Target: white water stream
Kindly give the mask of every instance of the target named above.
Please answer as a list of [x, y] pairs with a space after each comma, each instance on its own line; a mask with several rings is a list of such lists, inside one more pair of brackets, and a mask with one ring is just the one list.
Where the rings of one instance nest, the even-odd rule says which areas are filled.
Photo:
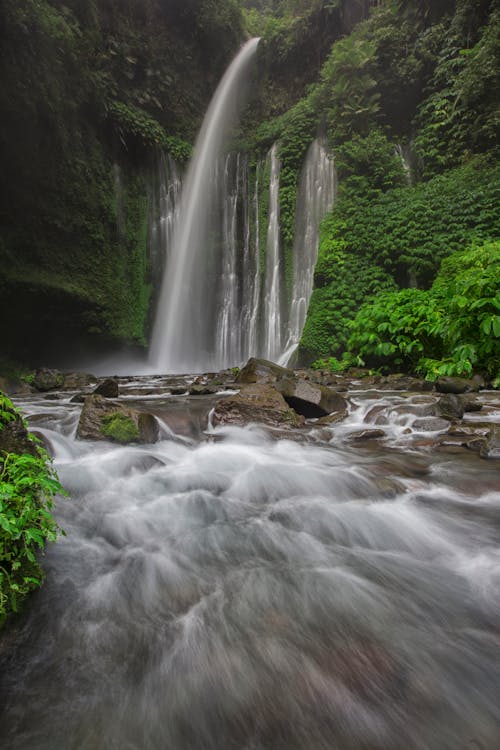
[[[45, 554], [46, 584], [33, 598], [24, 617], [0, 641], [0, 746], [5, 750], [349, 750], [497, 750], [500, 742], [500, 552], [500, 490], [498, 465], [469, 452], [454, 455], [417, 447], [423, 437], [412, 426], [421, 398], [399, 394], [351, 393], [351, 415], [340, 427], [311, 429], [312, 444], [272, 439], [259, 429], [218, 428], [209, 437], [176, 435], [183, 414], [196, 425], [211, 408], [211, 398], [161, 397], [161, 384], [137, 380], [127, 388], [157, 391], [136, 401], [164, 418], [163, 441], [155, 445], [122, 447], [74, 440], [80, 405], [34, 397], [22, 402], [33, 429], [39, 429], [54, 448], [56, 468], [71, 497], [57, 501], [57, 519], [67, 534]], [[352, 447], [346, 433], [376, 421], [387, 431], [386, 446]]]

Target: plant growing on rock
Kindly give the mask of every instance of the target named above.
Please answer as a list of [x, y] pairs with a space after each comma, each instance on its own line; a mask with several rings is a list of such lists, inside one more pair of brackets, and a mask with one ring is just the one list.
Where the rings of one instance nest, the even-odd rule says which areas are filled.
[[[50, 512], [56, 493], [64, 494], [46, 451], [38, 445], [33, 436], [27, 434], [24, 422], [10, 400], [0, 393], [0, 491], [0, 624], [4, 622], [9, 613], [18, 611], [21, 602], [28, 593], [41, 585], [44, 574], [36, 556], [37, 551], [42, 549], [47, 541], [55, 541], [59, 529]], [[25, 449], [31, 452], [18, 453], [19, 441], [25, 444]], [[10, 441], [13, 445], [14, 451], [4, 450]]]

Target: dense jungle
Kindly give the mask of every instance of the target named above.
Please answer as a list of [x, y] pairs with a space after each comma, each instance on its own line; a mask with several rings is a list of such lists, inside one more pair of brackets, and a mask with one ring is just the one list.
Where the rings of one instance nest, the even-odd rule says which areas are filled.
[[7, 750], [464, 750], [500, 748], [499, 577], [500, 437], [499, 0], [0, 0], [0, 745]]

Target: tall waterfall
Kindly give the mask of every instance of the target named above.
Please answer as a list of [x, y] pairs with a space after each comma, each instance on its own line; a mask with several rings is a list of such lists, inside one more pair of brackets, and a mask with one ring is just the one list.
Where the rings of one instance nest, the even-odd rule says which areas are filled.
[[291, 278], [286, 279], [284, 253], [280, 238], [280, 170], [279, 143], [273, 145], [264, 161], [251, 166], [245, 153], [224, 153], [223, 141], [233, 119], [235, 106], [231, 104], [244, 78], [259, 41], [255, 39], [247, 43], [227, 71], [208, 110], [179, 199], [181, 183], [179, 174], [174, 165], [164, 159], [159, 165], [159, 217], [152, 223], [151, 237], [166, 256], [164, 279], [158, 304], [149, 368], [164, 372], [191, 372], [223, 369], [243, 363], [250, 356], [261, 356], [286, 365], [298, 346], [313, 286], [313, 276], [318, 250], [320, 221], [333, 204], [336, 184], [334, 164], [320, 140], [313, 141], [307, 153], [299, 181], [296, 209], [295, 239], [290, 264]]
[[214, 266], [214, 254], [208, 234], [208, 219], [213, 207], [213, 182], [216, 165], [227, 133], [235, 117], [240, 92], [260, 39], [252, 39], [245, 44], [226, 72], [212, 100], [196, 143], [194, 154], [187, 173], [181, 204], [181, 213], [177, 224], [171, 253], [168, 259], [158, 306], [151, 348], [151, 363], [154, 368], [166, 371], [193, 371], [218, 366], [210, 346], [214, 328], [211, 297]]
[[297, 347], [303, 330], [310, 299], [313, 289], [314, 271], [318, 255], [320, 222], [332, 207], [336, 194], [336, 174], [333, 159], [330, 159], [323, 143], [318, 138], [310, 145], [302, 170], [299, 185], [296, 210], [295, 234], [293, 252], [293, 285], [291, 299], [287, 340], [280, 358], [281, 364], [287, 364]]

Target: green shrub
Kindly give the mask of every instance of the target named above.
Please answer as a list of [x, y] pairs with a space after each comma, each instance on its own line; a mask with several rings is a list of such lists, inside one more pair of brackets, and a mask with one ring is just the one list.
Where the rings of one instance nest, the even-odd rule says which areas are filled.
[[375, 300], [364, 305], [350, 326], [352, 332], [348, 344], [350, 353], [361, 357], [371, 364], [401, 367], [424, 374], [428, 379], [442, 375], [457, 375], [470, 376], [476, 369], [495, 379], [500, 372], [500, 243], [496, 241], [456, 253], [443, 261], [440, 272], [430, 290], [407, 289], [380, 295]]
[[[36, 551], [43, 549], [45, 543], [56, 539], [58, 528], [50, 513], [55, 495], [63, 492], [47, 454], [30, 435], [25, 438], [32, 447], [32, 453], [19, 454], [5, 451], [0, 452], [0, 623], [4, 622], [9, 613], [18, 611], [22, 599], [31, 591], [42, 584], [43, 572], [36, 558]], [[9, 423], [21, 420], [10, 400], [0, 393], [0, 431], [9, 429]]]

